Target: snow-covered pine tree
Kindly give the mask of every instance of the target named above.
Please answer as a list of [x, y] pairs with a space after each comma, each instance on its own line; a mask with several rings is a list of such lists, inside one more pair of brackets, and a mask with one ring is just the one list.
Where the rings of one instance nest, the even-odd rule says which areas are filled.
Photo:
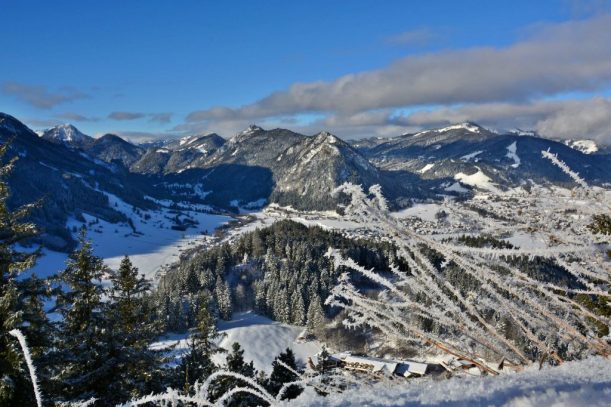
[[219, 315], [222, 319], [226, 320], [230, 320], [232, 316], [233, 310], [231, 294], [230, 289], [227, 283], [219, 276], [217, 279], [215, 287], [215, 292]]
[[254, 282], [255, 300], [255, 306], [257, 311], [263, 314], [267, 314], [269, 311], [267, 306], [266, 297], [267, 292], [266, 291], [266, 284], [264, 280]]
[[315, 296], [311, 296], [310, 304], [309, 305], [307, 315], [307, 330], [310, 335], [317, 335], [320, 331], [325, 325], [326, 321], [325, 315], [319, 299]]
[[[9, 191], [6, 180], [14, 165], [16, 158], [0, 166], [0, 358], [0, 405], [33, 405], [35, 402], [24, 359], [19, 349], [19, 345], [9, 332], [15, 328], [23, 329], [27, 336], [40, 340], [44, 340], [46, 333], [36, 331], [46, 325], [46, 316], [40, 312], [40, 304], [39, 295], [42, 290], [38, 280], [21, 280], [17, 277], [25, 270], [33, 266], [39, 253], [37, 252], [27, 253], [16, 250], [15, 245], [23, 242], [36, 234], [36, 226], [23, 220], [36, 205], [28, 205], [11, 212], [7, 205]], [[8, 149], [8, 144], [0, 145], [0, 160], [4, 157]]]
[[286, 287], [282, 286], [277, 292], [274, 298], [274, 319], [281, 322], [286, 323], [290, 323], [291, 317], [291, 313], [288, 295]]
[[304, 300], [300, 290], [295, 288], [292, 295], [291, 306], [291, 323], [299, 326], [303, 326], [306, 321], [306, 313]]
[[[257, 373], [255, 368], [253, 362], [246, 363], [244, 359], [244, 352], [239, 343], [235, 342], [232, 345], [231, 350], [227, 355], [224, 370], [230, 372], [236, 373], [244, 377], [254, 379]], [[211, 400], [215, 401], [233, 388], [239, 387], [247, 385], [247, 383], [232, 376], [223, 376], [213, 382], [210, 388]], [[250, 394], [244, 393], [237, 393], [224, 403], [227, 406], [244, 406], [260, 405], [262, 401]]]

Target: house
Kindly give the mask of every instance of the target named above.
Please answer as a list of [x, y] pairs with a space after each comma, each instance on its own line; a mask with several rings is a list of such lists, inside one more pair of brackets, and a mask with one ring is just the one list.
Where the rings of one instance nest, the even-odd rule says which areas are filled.
[[[393, 360], [354, 355], [346, 353], [330, 354], [325, 364], [326, 367], [339, 367], [347, 370], [358, 371], [383, 376], [419, 377], [427, 374], [429, 365], [425, 363], [405, 360]], [[320, 362], [317, 354], [310, 359], [312, 366], [317, 366]]]

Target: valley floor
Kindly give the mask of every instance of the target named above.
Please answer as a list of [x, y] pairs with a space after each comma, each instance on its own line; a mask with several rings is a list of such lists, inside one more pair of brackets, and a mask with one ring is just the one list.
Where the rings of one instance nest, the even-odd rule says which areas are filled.
[[[113, 195], [107, 194], [112, 206], [126, 215], [133, 223], [136, 232], [126, 223], [115, 224], [96, 219], [88, 214], [84, 214], [86, 224], [70, 218], [67, 226], [75, 231], [84, 226], [87, 228], [87, 237], [92, 240], [95, 255], [103, 258], [106, 265], [114, 269], [118, 268], [123, 256], [128, 255], [134, 266], [149, 279], [154, 280], [157, 272], [178, 260], [181, 252], [186, 249], [206, 242], [218, 227], [230, 221], [232, 217], [209, 213], [200, 208], [181, 209], [179, 213], [180, 218], [193, 220], [195, 226], [183, 231], [172, 229], [173, 219], [177, 216], [175, 211], [166, 206], [154, 211], [138, 211]], [[45, 250], [34, 267], [27, 272], [24, 277], [33, 272], [40, 277], [48, 277], [65, 268], [68, 254]], [[78, 233], [73, 233], [75, 238]]]

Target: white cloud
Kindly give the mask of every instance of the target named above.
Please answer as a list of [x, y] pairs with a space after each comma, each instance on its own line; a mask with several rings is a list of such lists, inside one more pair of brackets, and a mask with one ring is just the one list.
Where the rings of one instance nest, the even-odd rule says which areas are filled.
[[[481, 47], [416, 55], [399, 60], [384, 68], [346, 75], [329, 82], [296, 83], [284, 90], [275, 92], [251, 104], [236, 108], [219, 106], [190, 113], [181, 130], [204, 129], [232, 135], [251, 122], [275, 124], [282, 121], [276, 118], [313, 113], [323, 115], [322, 119], [292, 128], [306, 132], [329, 129], [346, 138], [404, 133], [406, 131], [435, 124], [467, 120], [482, 121], [500, 126], [533, 128], [556, 137], [574, 137], [577, 131], [589, 131], [590, 136], [609, 143], [605, 128], [606, 116], [602, 113], [608, 110], [608, 99], [596, 98], [586, 101], [543, 101], [553, 96], [574, 92], [595, 94], [611, 86], [611, 15], [607, 14], [585, 20], [535, 26], [522, 40], [505, 47]], [[393, 113], [404, 108], [419, 109], [431, 105], [439, 107], [430, 111], [419, 111], [406, 116]], [[568, 115], [577, 115], [578, 119], [571, 123]], [[423, 33], [404, 36], [423, 37]]]
[[17, 82], [7, 81], [0, 86], [1, 91], [37, 108], [44, 109], [50, 109], [58, 105], [80, 99], [89, 97], [89, 95], [71, 87], [63, 87], [53, 92], [44, 86], [30, 85]]
[[252, 104], [239, 108], [218, 107], [189, 113], [188, 121], [232, 119], [250, 119], [308, 112], [357, 112], [365, 110], [431, 104], [479, 103], [497, 101], [520, 100], [572, 91], [592, 91], [611, 84], [611, 18], [611, 14], [588, 20], [540, 27], [537, 34], [513, 45], [503, 48], [484, 47], [411, 56], [398, 61], [385, 68], [343, 76], [332, 82], [297, 83], [282, 91], [275, 92]]

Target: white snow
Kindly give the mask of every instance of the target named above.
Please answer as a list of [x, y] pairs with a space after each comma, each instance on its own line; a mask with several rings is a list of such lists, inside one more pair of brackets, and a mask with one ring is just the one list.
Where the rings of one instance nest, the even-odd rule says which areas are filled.
[[[285, 351], [287, 347], [292, 349], [298, 361], [305, 364], [307, 358], [318, 353], [322, 349], [320, 343], [316, 341], [302, 341], [297, 339], [303, 331], [303, 327], [292, 326], [273, 321], [268, 318], [249, 311], [249, 312], [234, 313], [232, 321], [219, 321], [218, 329], [224, 336], [217, 345], [229, 351], [233, 342], [238, 342], [244, 350], [244, 358], [246, 362], [253, 361], [255, 368], [269, 373], [272, 368], [272, 362], [276, 356]], [[164, 336], [151, 347], [155, 349], [164, 349], [175, 345], [173, 353], [179, 359], [188, 347], [187, 334], [169, 334]], [[216, 354], [214, 358], [215, 363], [222, 364], [226, 357], [222, 354]]]
[[475, 151], [475, 152], [465, 155], [461, 157], [461, 160], [468, 161], [472, 159], [482, 153], [484, 151]]
[[434, 380], [426, 378], [409, 380], [383, 381], [372, 386], [363, 385], [357, 388], [323, 397], [317, 394], [313, 387], [308, 387], [301, 396], [290, 402], [290, 406], [354, 406], [358, 405], [379, 406], [497, 406], [532, 407], [555, 406], [559, 407], [586, 406], [608, 406], [611, 399], [611, 363], [606, 359], [599, 356], [582, 361], [567, 362], [558, 367], [546, 367], [539, 371], [535, 365], [523, 373], [507, 374], [496, 377], [486, 377], [454, 378], [446, 380]]
[[[181, 219], [186, 216], [197, 221], [197, 225], [184, 231], [173, 230], [171, 218], [175, 216], [167, 207], [157, 211], [140, 211], [151, 217], [147, 220], [134, 213], [132, 206], [127, 204], [114, 195], [106, 193], [113, 208], [124, 213], [131, 218], [138, 233], [134, 234], [132, 228], [126, 223], [114, 224], [101, 220], [97, 223], [88, 226], [87, 237], [93, 241], [94, 254], [103, 258], [105, 263], [112, 268], [117, 268], [123, 256], [128, 255], [135, 266], [150, 279], [154, 278], [157, 272], [161, 270], [166, 266], [178, 260], [180, 253], [185, 249], [209, 238], [203, 231], [211, 233], [219, 226], [229, 221], [230, 217], [206, 213], [195, 210], [183, 209]], [[44, 250], [43, 255], [32, 270], [39, 276], [48, 276], [56, 273], [64, 268], [67, 254]], [[76, 227], [78, 231], [84, 224], [71, 217], [67, 223], [68, 228]], [[85, 213], [84, 217], [88, 223], [95, 221], [94, 217]]]
[[195, 138], [192, 136], [185, 136], [179, 140], [179, 145], [181, 146], [183, 145], [192, 143], [196, 138]]
[[412, 207], [404, 209], [400, 211], [392, 213], [392, 216], [398, 218], [417, 217], [423, 220], [434, 222], [436, 221], [435, 214], [443, 207], [439, 204], [432, 203], [430, 204], [414, 204]]
[[[59, 271], [64, 269], [66, 265], [66, 261], [68, 257], [66, 253], [64, 253], [43, 249], [35, 265], [20, 275], [20, 278], [26, 278], [33, 274], [40, 278], [45, 278], [55, 274]], [[24, 250], [21, 246], [18, 250]], [[24, 249], [28, 252], [32, 250]]]
[[507, 147], [507, 152], [506, 157], [513, 160], [514, 162], [515, 163], [511, 165], [511, 167], [516, 168], [520, 166], [521, 162], [520, 158], [517, 154], [517, 142], [515, 141]]
[[536, 137], [537, 135], [536, 131], [532, 130], [522, 130], [518, 128], [514, 129], [508, 131], [511, 133], [520, 136], [527, 136]]
[[294, 351], [297, 359], [303, 363], [311, 356], [322, 350], [320, 344], [315, 341], [301, 342], [296, 340], [303, 331], [303, 327], [292, 326], [273, 321], [266, 317], [251, 312], [235, 313], [231, 321], [219, 321], [218, 329], [226, 335], [220, 342], [221, 347], [229, 349], [233, 342], [238, 342], [244, 349], [244, 357], [246, 361], [252, 360], [255, 366], [259, 370], [271, 371], [271, 364], [274, 358], [288, 347]]
[[486, 190], [497, 193], [501, 191], [493, 184], [491, 179], [477, 166], [478, 170], [475, 174], [468, 175], [461, 172], [456, 174], [454, 177], [454, 179], [459, 181], [464, 184]]
[[518, 231], [513, 233], [511, 237], [504, 239], [506, 241], [519, 248], [530, 249], [543, 249], [548, 247], [546, 240], [539, 234]]
[[591, 140], [565, 140], [565, 144], [572, 148], [577, 150], [585, 154], [591, 154], [596, 152], [600, 149], [595, 142]]
[[449, 131], [451, 130], [464, 129], [471, 132], [475, 133], [479, 133], [480, 131], [479, 127], [467, 122], [464, 123], [463, 123], [452, 125], [447, 127], [434, 130], [434, 131], [439, 133]]
[[422, 169], [421, 168], [418, 172], [422, 174], [426, 173], [428, 171], [433, 168], [435, 164], [433, 163], [428, 163], [430, 164], [426, 164]]
[[93, 239], [95, 254], [104, 258], [106, 264], [112, 267], [117, 267], [124, 255], [129, 255], [134, 265], [139, 268], [141, 272], [151, 278], [164, 266], [177, 260], [181, 249], [194, 244], [199, 240], [206, 239], [202, 234], [203, 230], [210, 232], [231, 219], [227, 216], [184, 210], [183, 213], [190, 218], [198, 222], [197, 226], [183, 231], [172, 230], [170, 218], [174, 216], [167, 208], [163, 208], [159, 211], [149, 211], [150, 219], [146, 220], [134, 213], [131, 205], [127, 204], [112, 194], [106, 194], [110, 201], [111, 206], [124, 213], [132, 219], [136, 229], [142, 236], [133, 235], [130, 225], [116, 225], [100, 221], [101, 233], [89, 231], [88, 235]]
[[459, 184], [461, 183], [457, 182], [456, 182], [451, 185], [444, 188], [445, 191], [461, 193], [467, 193], [470, 191]]

